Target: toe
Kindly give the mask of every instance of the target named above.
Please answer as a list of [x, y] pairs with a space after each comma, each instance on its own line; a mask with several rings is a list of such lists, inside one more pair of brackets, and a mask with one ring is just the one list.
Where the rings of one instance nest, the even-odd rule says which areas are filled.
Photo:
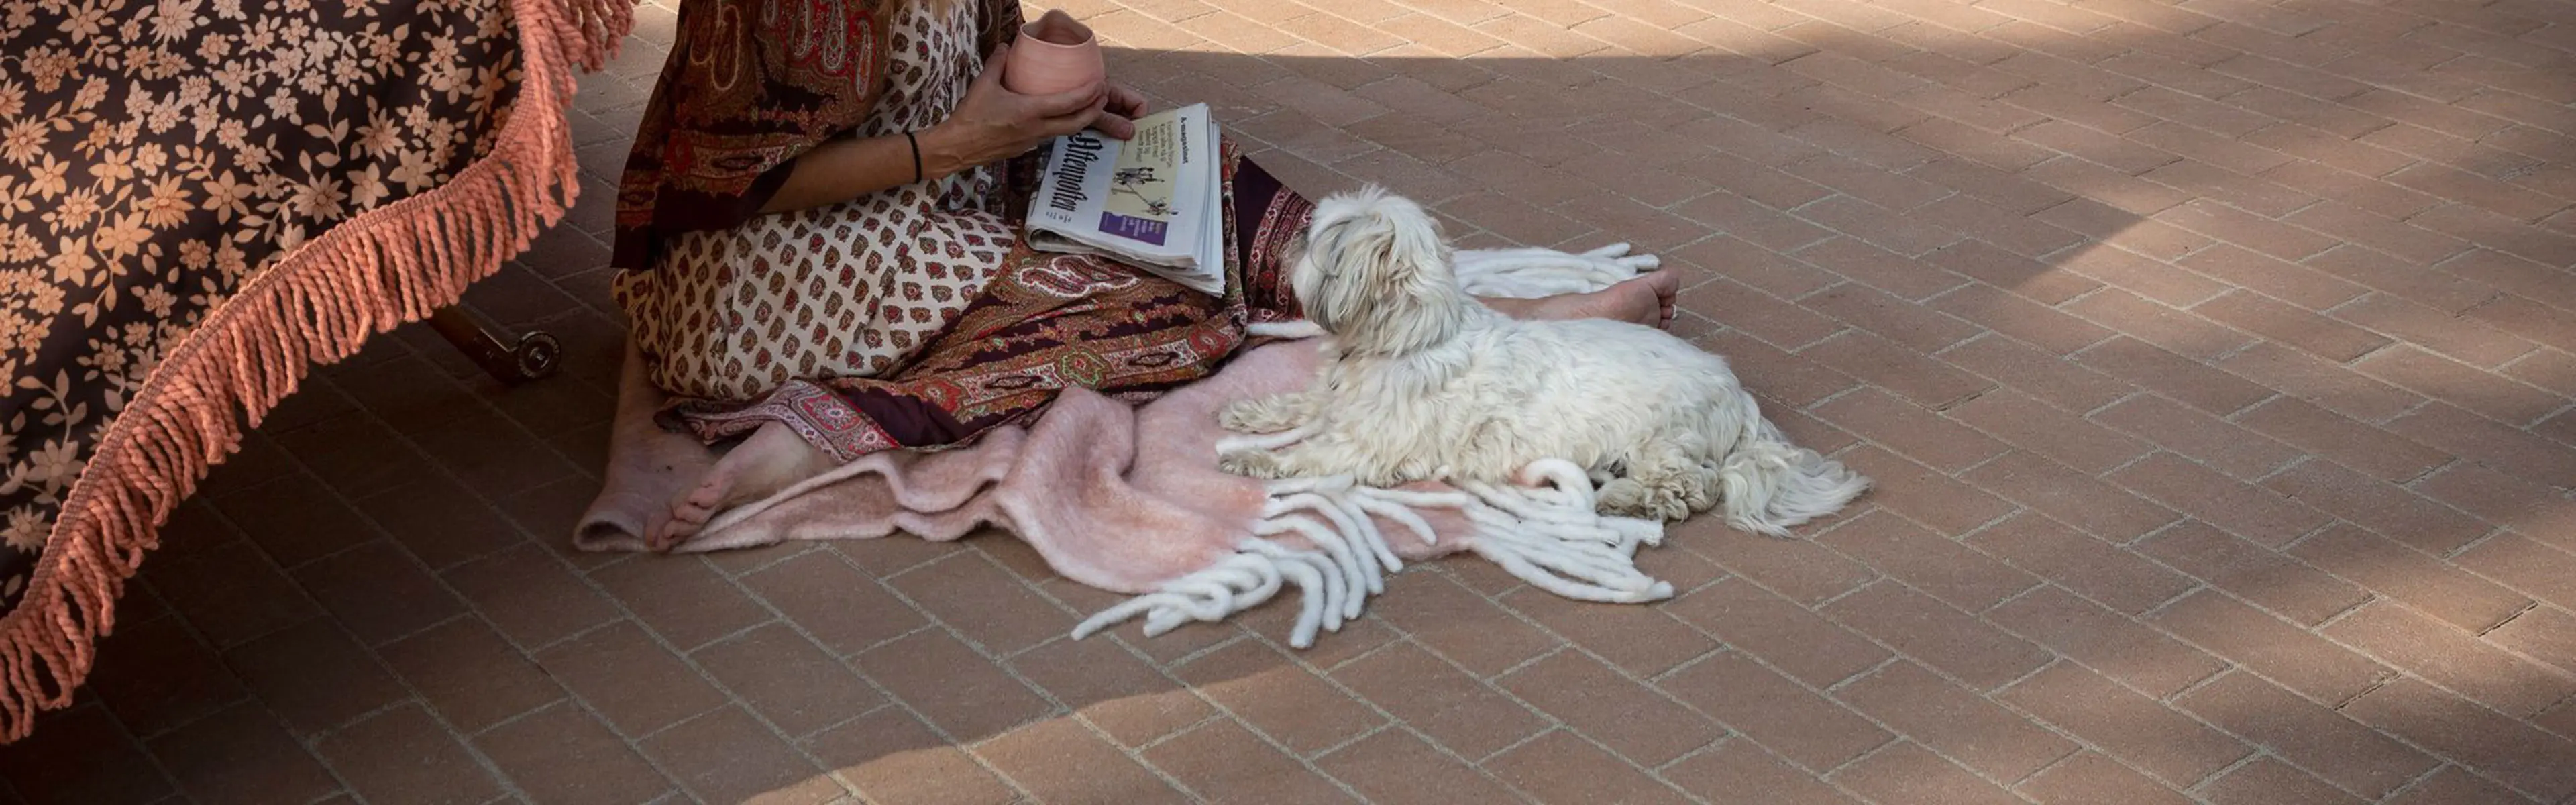
[[718, 479], [711, 479], [696, 487], [681, 501], [681, 505], [698, 508], [713, 508], [721, 502], [727, 486]]
[[665, 534], [668, 529], [670, 520], [665, 516], [651, 517], [638, 534], [648, 551], [661, 551], [664, 547]]
[[717, 510], [726, 506], [728, 497], [734, 490], [737, 479], [721, 464], [684, 496], [672, 502], [675, 515], [690, 522], [703, 523]]

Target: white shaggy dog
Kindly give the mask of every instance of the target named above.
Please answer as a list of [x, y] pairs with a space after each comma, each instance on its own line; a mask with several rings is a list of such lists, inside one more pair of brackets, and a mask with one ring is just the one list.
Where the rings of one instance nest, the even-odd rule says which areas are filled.
[[1606, 513], [1674, 520], [1722, 505], [1728, 525], [1752, 532], [1786, 536], [1787, 528], [1836, 511], [1868, 487], [1868, 479], [1793, 443], [1762, 417], [1723, 359], [1652, 327], [1610, 320], [1525, 321], [1508, 318], [1478, 303], [1462, 289], [1436, 222], [1414, 203], [1372, 187], [1321, 201], [1290, 279], [1309, 320], [1325, 333], [1320, 374], [1306, 391], [1238, 402], [1220, 412], [1221, 425], [1236, 432], [1281, 434], [1295, 440], [1275, 449], [1235, 449], [1219, 459], [1225, 471], [1259, 477], [1352, 475], [1365, 484], [1387, 487], [1420, 480], [1508, 482], [1533, 461], [1557, 457], [1584, 466], [1599, 485], [1599, 508]]

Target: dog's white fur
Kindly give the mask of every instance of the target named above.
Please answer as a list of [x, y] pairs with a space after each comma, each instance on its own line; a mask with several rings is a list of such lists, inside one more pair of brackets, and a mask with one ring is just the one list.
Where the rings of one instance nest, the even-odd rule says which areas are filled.
[[1259, 477], [1353, 475], [1362, 483], [1386, 487], [1419, 480], [1506, 482], [1535, 460], [1558, 457], [1585, 467], [1600, 485], [1598, 506], [1607, 513], [1675, 520], [1722, 505], [1729, 526], [1758, 533], [1786, 536], [1787, 528], [1836, 511], [1868, 487], [1868, 479], [1792, 442], [1766, 420], [1722, 359], [1651, 326], [1607, 320], [1520, 321], [1478, 304], [1461, 286], [1436, 221], [1413, 202], [1373, 187], [1320, 201], [1290, 279], [1308, 318], [1324, 332], [1320, 374], [1306, 391], [1238, 402], [1219, 412], [1222, 426], [1243, 433], [1281, 433], [1296, 439], [1275, 449], [1239, 449], [1220, 456], [1224, 470]]

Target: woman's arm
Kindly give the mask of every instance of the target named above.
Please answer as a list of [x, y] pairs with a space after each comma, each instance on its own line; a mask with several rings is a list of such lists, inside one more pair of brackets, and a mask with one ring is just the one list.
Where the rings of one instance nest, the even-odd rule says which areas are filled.
[[[760, 210], [764, 213], [778, 213], [836, 204], [874, 192], [913, 182], [912, 146], [903, 135], [836, 140], [818, 146], [791, 160], [787, 177]], [[949, 165], [934, 173], [924, 153], [923, 178], [937, 178], [959, 169]]]
[[[1133, 133], [1129, 118], [1143, 109], [1142, 97], [1130, 89], [1104, 83], [1052, 95], [1018, 95], [1000, 85], [1009, 46], [997, 48], [956, 109], [941, 123], [913, 134], [918, 143], [920, 179], [934, 179], [1022, 154], [1055, 137], [1098, 125], [1109, 135], [1123, 137]], [[901, 134], [859, 139], [836, 140], [817, 147], [791, 161], [786, 179], [762, 208], [763, 213], [777, 213], [838, 203], [915, 181], [914, 143]]]

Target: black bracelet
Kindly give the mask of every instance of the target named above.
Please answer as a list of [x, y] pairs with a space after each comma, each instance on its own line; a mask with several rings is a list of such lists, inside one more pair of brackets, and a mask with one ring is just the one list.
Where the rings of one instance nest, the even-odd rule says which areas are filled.
[[907, 131], [905, 135], [910, 143], [915, 170], [915, 183], [919, 183], [925, 179], [924, 174], [922, 158], [917, 138], [913, 132]]

